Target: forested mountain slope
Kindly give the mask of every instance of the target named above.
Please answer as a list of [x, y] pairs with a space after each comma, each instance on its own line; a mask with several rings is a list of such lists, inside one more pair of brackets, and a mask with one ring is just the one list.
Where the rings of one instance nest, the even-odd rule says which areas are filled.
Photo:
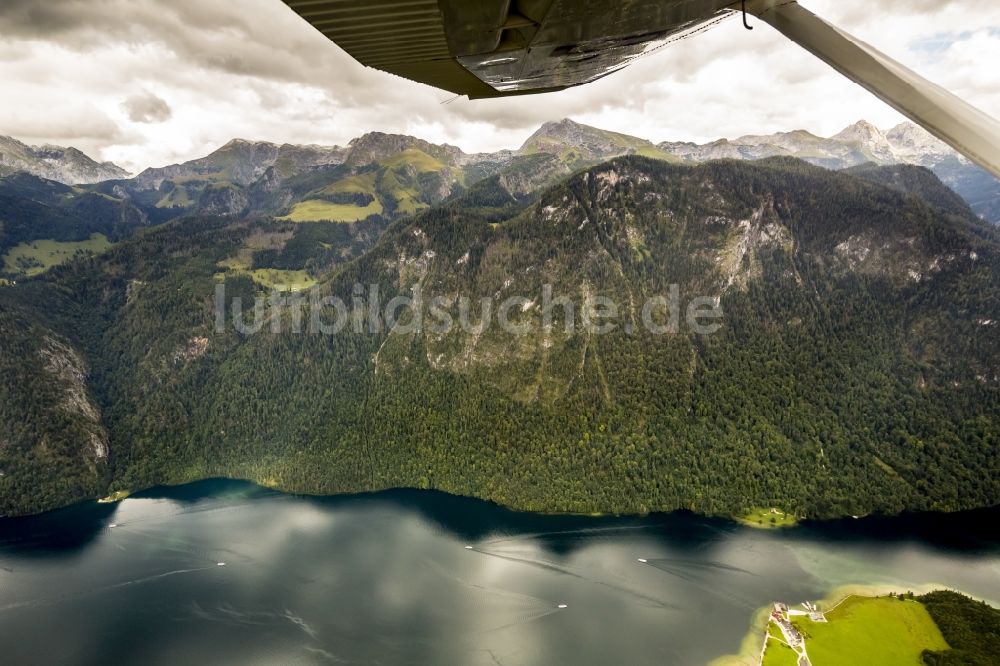
[[7, 249], [20, 243], [47, 238], [59, 241], [84, 240], [93, 233], [102, 233], [114, 240], [119, 240], [148, 224], [146, 216], [128, 201], [65, 185], [21, 172], [0, 178], [0, 256]]
[[[348, 325], [334, 335], [293, 331], [295, 318], [335, 321], [339, 312], [331, 305], [267, 306], [259, 333], [238, 332], [230, 320], [217, 329], [214, 288], [224, 279], [227, 306], [239, 295], [249, 311], [252, 297], [267, 295], [247, 276], [218, 269], [237, 252], [282, 254], [307, 226], [261, 219], [186, 218], [144, 233], [109, 252], [0, 291], [0, 312], [28, 316], [81, 354], [88, 367], [86, 386], [108, 436], [110, 489], [129, 489], [219, 475], [247, 478], [288, 490], [323, 493], [405, 486], [432, 487], [536, 510], [641, 512], [683, 508], [728, 515], [756, 505], [777, 506], [813, 517], [920, 509], [953, 510], [1000, 502], [998, 345], [1000, 246], [995, 232], [947, 197], [943, 185], [931, 180], [919, 195], [881, 184], [894, 176], [837, 174], [784, 157], [755, 163], [725, 161], [687, 167], [633, 156], [598, 165], [533, 194], [527, 182], [547, 183], [549, 171], [529, 162], [485, 180], [449, 201], [392, 225], [370, 248], [341, 262], [309, 293], [346, 302], [377, 285], [383, 305], [396, 295], [423, 295], [425, 324], [406, 332]], [[42, 475], [54, 437], [75, 450], [68, 464], [79, 470], [87, 464], [83, 440], [65, 429], [47, 439], [25, 437], [0, 448], [0, 514], [33, 511], [79, 498]], [[507, 312], [523, 334], [458, 325], [462, 296], [475, 303], [470, 323], [480, 322], [480, 299], [491, 298], [493, 321], [506, 298], [522, 296]], [[682, 315], [676, 327], [654, 333], [641, 323], [647, 300], [672, 293], [675, 284]], [[719, 331], [699, 335], [682, 313], [699, 296], [722, 307]], [[618, 306], [615, 330], [602, 335], [582, 322], [584, 305], [600, 295]], [[3, 383], [39, 364], [38, 350], [11, 355], [4, 346]], [[550, 327], [543, 321], [545, 284], [574, 305], [573, 314], [557, 307]], [[649, 312], [658, 325], [669, 320], [670, 306], [658, 305]], [[7, 420], [37, 418], [25, 410], [3, 414]], [[403, 308], [401, 324], [413, 324], [412, 312]]]

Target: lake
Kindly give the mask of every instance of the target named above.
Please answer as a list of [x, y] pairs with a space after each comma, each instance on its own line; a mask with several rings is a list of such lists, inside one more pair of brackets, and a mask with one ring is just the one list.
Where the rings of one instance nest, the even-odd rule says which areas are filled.
[[0, 651], [4, 664], [448, 664], [464, 665], [653, 664], [702, 665], [739, 649], [755, 611], [777, 599], [798, 603], [825, 597], [835, 587], [851, 584], [893, 585], [902, 591], [933, 585], [958, 589], [997, 604], [1000, 596], [1000, 512], [993, 510], [945, 516], [910, 516], [809, 524], [785, 531], [758, 530], [686, 513], [629, 518], [558, 516], [515, 513], [485, 502], [426, 491], [393, 491], [369, 495], [314, 498], [285, 495], [242, 482], [206, 481], [181, 487], [148, 491], [116, 504], [87, 503], [32, 518], [0, 520]]

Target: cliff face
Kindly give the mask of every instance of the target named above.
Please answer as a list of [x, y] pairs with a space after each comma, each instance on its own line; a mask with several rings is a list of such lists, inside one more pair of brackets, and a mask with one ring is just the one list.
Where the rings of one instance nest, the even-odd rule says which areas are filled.
[[0, 392], [0, 506], [0, 515], [34, 513], [76, 501], [101, 496], [109, 480], [109, 438], [102, 414], [88, 385], [89, 366], [82, 352], [66, 338], [43, 325], [24, 308], [6, 302], [0, 308], [0, 335], [4, 340], [4, 349], [0, 357], [0, 377], [4, 378]]

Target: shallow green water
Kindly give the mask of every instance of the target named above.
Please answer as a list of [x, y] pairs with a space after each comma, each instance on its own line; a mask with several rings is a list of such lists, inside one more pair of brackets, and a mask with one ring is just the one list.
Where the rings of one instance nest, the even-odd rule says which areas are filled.
[[686, 514], [640, 518], [557, 517], [513, 513], [487, 503], [429, 492], [397, 491], [373, 495], [316, 499], [281, 495], [245, 483], [214, 481], [141, 494], [116, 505], [87, 504], [28, 519], [0, 520], [0, 653], [3, 664], [506, 664], [702, 664], [738, 650], [755, 610], [777, 599], [795, 602], [823, 597], [836, 585], [889, 583], [903, 590], [934, 583], [1000, 603], [1000, 534], [996, 511], [961, 515], [849, 521], [768, 532]]

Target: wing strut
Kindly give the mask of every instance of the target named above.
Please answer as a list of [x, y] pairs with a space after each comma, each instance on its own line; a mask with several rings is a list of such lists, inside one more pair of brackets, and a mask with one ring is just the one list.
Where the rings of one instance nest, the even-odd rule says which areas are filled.
[[960, 153], [1000, 178], [1000, 122], [861, 41], [832, 25], [801, 6], [794, 0], [751, 0], [748, 10], [850, 79], [859, 84]]

